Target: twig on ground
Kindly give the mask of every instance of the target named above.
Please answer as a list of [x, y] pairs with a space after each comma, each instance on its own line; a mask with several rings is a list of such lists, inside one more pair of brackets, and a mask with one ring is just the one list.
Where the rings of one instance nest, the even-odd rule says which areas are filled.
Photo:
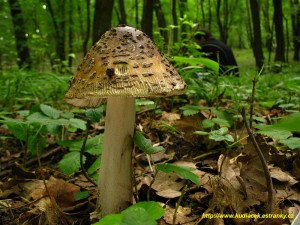
[[267, 187], [268, 193], [268, 200], [267, 205], [268, 203], [267, 212], [269, 214], [271, 214], [273, 211], [273, 186], [272, 179], [270, 173], [268, 169], [267, 163], [259, 146], [251, 129], [247, 122], [245, 112], [245, 108], [242, 108], [241, 113], [245, 125], [251, 141], [255, 149], [256, 150], [262, 164], [266, 180]]

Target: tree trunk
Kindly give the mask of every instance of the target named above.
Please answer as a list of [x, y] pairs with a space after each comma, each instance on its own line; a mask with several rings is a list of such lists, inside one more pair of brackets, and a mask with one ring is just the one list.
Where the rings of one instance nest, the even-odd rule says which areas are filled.
[[146, 33], [152, 40], [153, 38], [153, 19], [154, 1], [152, 0], [144, 0], [143, 3], [143, 12], [141, 24], [142, 31]]
[[273, 0], [274, 12], [274, 20], [276, 39], [276, 46], [275, 61], [278, 61], [285, 62], [285, 44], [283, 26], [283, 20], [282, 5], [282, 1], [280, 0]]
[[155, 1], [154, 6], [154, 8], [156, 15], [158, 23], [159, 30], [161, 35], [164, 39], [164, 42], [167, 43], [168, 41], [168, 31], [166, 30], [167, 26], [164, 14], [162, 9], [160, 0], [153, 0]]
[[172, 21], [171, 21], [175, 27], [173, 30], [173, 43], [179, 42], [178, 41], [178, 29], [176, 28], [178, 25], [178, 20], [176, 10], [176, 0], [171, 0], [171, 13]]
[[253, 27], [253, 32], [252, 43], [251, 43], [255, 59], [257, 68], [260, 70], [263, 66], [264, 62], [264, 58], [262, 48], [261, 31], [260, 24], [260, 20], [259, 7], [258, 0], [250, 0], [250, 4], [251, 12]]
[[86, 55], [87, 51], [87, 46], [90, 36], [90, 29], [91, 25], [90, 14], [90, 0], [86, 0], [86, 12], [87, 10], [86, 19], [86, 30], [84, 40], [82, 45], [83, 51], [83, 55]]
[[68, 64], [69, 68], [73, 67], [72, 66], [73, 58], [74, 57], [69, 54], [73, 54], [73, 34], [74, 36], [73, 31], [73, 0], [69, 0], [69, 41], [68, 39], [69, 43], [69, 49], [68, 53], [69, 51]]
[[105, 32], [111, 28], [112, 14], [113, 10], [114, 0], [96, 0], [95, 3], [95, 8], [93, 26], [93, 44], [95, 44]]
[[[187, 7], [187, 0], [179, 0], [179, 12], [180, 18], [184, 18], [185, 13], [186, 15]], [[180, 39], [181, 37], [181, 43], [183, 40], [187, 40], [189, 36], [187, 32], [187, 25], [182, 23], [181, 22], [180, 31], [181, 35]]]
[[[292, 18], [292, 27], [293, 37], [294, 51], [294, 55], [293, 57], [294, 61], [299, 61], [300, 45], [300, 14], [299, 1], [297, 0], [291, 0], [290, 3], [291, 7], [293, 10], [293, 12], [291, 16]], [[297, 10], [294, 10], [295, 9]]]
[[265, 43], [266, 47], [270, 53], [272, 50], [272, 41], [273, 37], [272, 32], [273, 34], [272, 27], [269, 21], [270, 21], [269, 10], [269, 0], [264, 0], [262, 9], [264, 17], [264, 23], [263, 21], [264, 27], [264, 28], [267, 34], [266, 37]]
[[17, 65], [18, 63], [19, 68], [23, 68], [30, 69], [31, 67], [30, 53], [29, 51], [27, 39], [27, 35], [24, 20], [23, 21], [21, 6], [18, 0], [9, 0], [10, 9], [15, 37], [17, 54], [18, 56]]
[[121, 15], [120, 20], [120, 24], [127, 24], [127, 20], [126, 13], [125, 9], [124, 0], [120, 0], [118, 1], [119, 5], [120, 15]]

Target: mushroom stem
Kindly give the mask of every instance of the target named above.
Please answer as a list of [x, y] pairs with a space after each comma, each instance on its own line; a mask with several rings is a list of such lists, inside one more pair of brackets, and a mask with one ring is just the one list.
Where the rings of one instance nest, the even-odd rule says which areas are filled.
[[99, 212], [100, 218], [108, 214], [114, 213], [118, 213], [129, 206], [132, 201], [132, 162], [133, 138], [135, 119], [135, 98], [131, 97], [109, 97], [107, 100], [107, 106], [105, 122], [105, 128], [103, 148], [99, 178], [99, 185], [98, 187], [99, 193], [97, 205], [97, 211]]

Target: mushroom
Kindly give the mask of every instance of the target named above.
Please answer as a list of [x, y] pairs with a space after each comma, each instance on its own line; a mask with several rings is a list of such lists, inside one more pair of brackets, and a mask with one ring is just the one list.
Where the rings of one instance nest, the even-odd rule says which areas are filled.
[[120, 25], [107, 31], [95, 45], [90, 50], [84, 58], [71, 81], [70, 87], [65, 96], [65, 101], [79, 107], [96, 107], [100, 104], [103, 98], [107, 98], [107, 105], [105, 121], [105, 125], [103, 149], [99, 176], [98, 197], [96, 210], [98, 217], [102, 217], [108, 214], [117, 213], [128, 207], [132, 201], [132, 160], [133, 138], [135, 123], [135, 97], [163, 97], [182, 94], [185, 92], [186, 84], [173, 67], [162, 54], [148, 36], [140, 30], [124, 25]]

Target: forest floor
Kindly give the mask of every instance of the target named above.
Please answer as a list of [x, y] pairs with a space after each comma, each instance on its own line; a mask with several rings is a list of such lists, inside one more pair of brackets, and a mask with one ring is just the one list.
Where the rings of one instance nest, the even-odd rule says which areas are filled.
[[[158, 172], [154, 179], [146, 157], [142, 152], [137, 151], [134, 158], [135, 184], [135, 196], [141, 201], [153, 200], [161, 203], [165, 209], [165, 215], [159, 224], [173, 224], [174, 215], [176, 214], [176, 224], [263, 224], [264, 219], [254, 219], [249, 217], [266, 216], [267, 189], [263, 170], [254, 148], [249, 139], [244, 139], [242, 143], [233, 149], [226, 148], [222, 142], [214, 142], [205, 137], [193, 133], [199, 129], [198, 123], [204, 119], [207, 112], [203, 112], [193, 116], [184, 117], [175, 112], [164, 112], [158, 115], [152, 112], [147, 112], [139, 114], [137, 122], [153, 143], [158, 143], [165, 148], [165, 152], [152, 155], [153, 164], [164, 162], [195, 168], [194, 172], [199, 178], [200, 186], [198, 187], [174, 173], [168, 173]], [[97, 192], [95, 187], [79, 172], [73, 177], [64, 176], [55, 166], [67, 150], [57, 145], [49, 145], [44, 153], [39, 158], [28, 158], [25, 169], [21, 164], [24, 153], [19, 143], [7, 138], [2, 144], [1, 165], [1, 180], [0, 205], [1, 224], [90, 224], [89, 215], [95, 208]], [[274, 186], [274, 210], [271, 216], [286, 217], [273, 219], [271, 224], [289, 224], [300, 209], [300, 183], [299, 156], [290, 152], [276, 149], [271, 141], [262, 137], [257, 137], [261, 147], [266, 155]], [[79, 201], [73, 198], [73, 194], [81, 190], [89, 191], [90, 198]], [[248, 136], [241, 122], [237, 131], [241, 137]], [[228, 219], [214, 218], [220, 216], [231, 216], [236, 214], [235, 218]], [[171, 132], [166, 129], [168, 125], [176, 128], [176, 132]], [[103, 132], [96, 125], [91, 133]], [[9, 131], [2, 128], [1, 134], [9, 134]], [[49, 194], [53, 198], [46, 198]], [[180, 205], [176, 210], [176, 204]]]
[[[172, 104], [167, 100], [159, 103], [161, 110], [158, 114], [154, 110], [142, 109], [137, 113], [136, 130], [142, 130], [153, 143], [164, 147], [165, 151], [151, 155], [151, 167], [146, 154], [135, 148], [133, 159], [135, 179], [134, 188], [134, 201], [157, 201], [163, 206], [165, 212], [163, 217], [157, 223], [161, 225], [180, 224], [190, 225], [199, 224], [214, 225], [231, 224], [235, 225], [246, 224], [291, 224], [300, 210], [300, 158], [299, 149], [293, 150], [280, 146], [276, 140], [262, 135], [255, 135], [257, 140], [267, 162], [273, 183], [273, 212], [268, 214], [268, 189], [262, 165], [241, 118], [237, 119], [234, 128], [230, 128], [228, 134], [241, 138], [239, 142], [233, 145], [229, 145], [223, 141], [216, 141], [194, 132], [201, 129], [201, 122], [212, 117], [211, 110], [201, 109], [198, 113], [185, 117], [180, 110], [181, 104]], [[24, 161], [24, 148], [19, 141], [12, 137], [12, 132], [3, 125], [0, 129], [0, 135], [11, 138], [1, 139], [0, 154], [1, 171], [0, 176], [0, 225], [72, 224], [91, 225], [90, 215], [95, 209], [97, 194], [97, 188], [83, 175], [81, 170], [73, 176], [68, 176], [59, 171], [57, 165], [69, 149], [52, 142], [52, 137], [48, 136], [46, 150], [36, 157], [29, 157]], [[200, 182], [199, 186], [175, 173], [153, 172], [153, 165], [166, 162], [182, 166], [193, 168], [192, 172], [198, 176]], [[256, 114], [267, 119], [274, 117], [279, 117], [287, 113], [281, 108], [275, 107], [268, 109], [260, 107]], [[91, 125], [90, 136], [103, 133], [103, 121]], [[91, 165], [96, 158], [89, 154], [84, 166]], [[76, 198], [76, 193], [87, 191], [89, 196], [85, 198]], [[82, 132], [77, 132], [68, 138], [83, 137]], [[232, 102], [223, 102], [222, 108], [227, 109]], [[199, 100], [197, 106], [205, 106], [205, 102]]]

